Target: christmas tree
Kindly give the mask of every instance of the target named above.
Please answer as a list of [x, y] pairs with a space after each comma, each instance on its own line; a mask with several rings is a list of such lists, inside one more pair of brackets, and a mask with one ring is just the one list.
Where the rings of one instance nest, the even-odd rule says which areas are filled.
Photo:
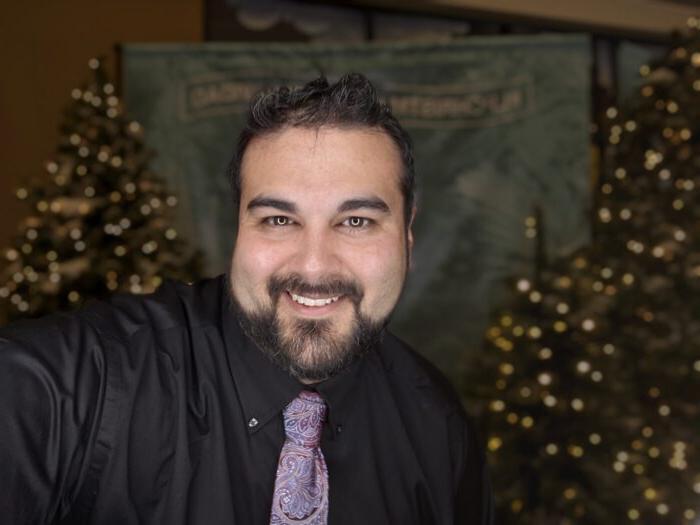
[[525, 524], [696, 524], [700, 514], [700, 338], [700, 197], [700, 33], [697, 20], [691, 19], [689, 32], [680, 36], [662, 59], [641, 69], [644, 80], [638, 94], [621, 107], [607, 109], [605, 167], [596, 196], [593, 244], [568, 257], [539, 265], [533, 276], [515, 281], [511, 303], [495, 315], [476, 367], [479, 373], [467, 381], [468, 397], [487, 399], [482, 419], [490, 452], [501, 522]]
[[165, 183], [147, 167], [153, 154], [144, 146], [144, 132], [139, 123], [129, 119], [99, 60], [91, 58], [89, 65], [92, 73], [89, 85], [72, 91], [73, 102], [67, 108], [56, 153], [46, 164], [49, 180], [45, 178], [27, 184], [17, 190], [17, 197], [29, 205], [30, 213], [21, 223], [11, 247], [5, 250], [0, 273], [0, 302], [6, 320], [34, 316], [77, 307], [87, 299], [103, 297], [117, 291], [136, 293], [152, 292], [165, 278], [191, 280], [197, 277], [201, 267], [199, 255], [190, 251], [173, 226], [173, 211], [178, 199], [167, 191]]

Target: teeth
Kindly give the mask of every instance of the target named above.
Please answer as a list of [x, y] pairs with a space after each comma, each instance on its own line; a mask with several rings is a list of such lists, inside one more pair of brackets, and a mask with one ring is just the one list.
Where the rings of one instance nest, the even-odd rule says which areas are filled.
[[296, 302], [305, 306], [318, 307], [327, 305], [337, 301], [340, 296], [338, 296], [327, 298], [314, 299], [295, 294], [290, 292], [292, 299]]

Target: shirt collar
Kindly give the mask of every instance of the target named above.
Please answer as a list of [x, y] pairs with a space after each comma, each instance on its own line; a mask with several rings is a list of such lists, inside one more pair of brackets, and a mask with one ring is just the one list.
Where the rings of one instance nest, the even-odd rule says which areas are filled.
[[357, 391], [361, 381], [364, 376], [363, 371], [368, 364], [368, 360], [365, 356], [354, 361], [347, 369], [323, 382], [311, 386], [311, 388], [317, 391], [326, 402], [328, 407], [328, 413], [327, 420], [334, 438], [338, 433], [342, 432], [343, 424], [350, 413], [356, 405], [353, 401], [353, 391]]
[[[305, 388], [318, 392], [328, 405], [328, 421], [333, 437], [342, 431], [343, 423], [354, 406], [352, 392], [357, 389], [363, 376], [363, 369], [376, 361], [376, 349], [372, 349], [369, 354], [356, 360], [346, 369], [337, 375], [325, 381], [312, 385], [304, 385], [273, 362], [242, 331], [237, 319], [228, 288], [223, 292], [222, 325], [232, 377], [239, 397], [250, 433], [254, 433], [278, 415]], [[228, 286], [228, 279], [222, 275], [223, 286]]]

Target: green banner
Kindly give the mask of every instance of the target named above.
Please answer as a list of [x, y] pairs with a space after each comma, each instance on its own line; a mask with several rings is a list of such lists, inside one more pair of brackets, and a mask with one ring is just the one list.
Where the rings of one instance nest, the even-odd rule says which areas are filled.
[[498, 298], [499, 284], [505, 276], [529, 270], [534, 244], [526, 239], [524, 221], [537, 205], [544, 211], [548, 252], [555, 255], [572, 249], [587, 241], [589, 226], [589, 42], [585, 36], [542, 36], [473, 38], [454, 43], [428, 44], [373, 44], [348, 46], [272, 44], [125, 45], [123, 59], [127, 109], [145, 126], [147, 141], [159, 153], [154, 165], [180, 195], [180, 229], [208, 255], [208, 271], [218, 274], [227, 268], [235, 227], [228, 183], [224, 174], [250, 97], [262, 87], [282, 83], [301, 84], [323, 73], [331, 80], [350, 70], [365, 73], [375, 84], [414, 138], [419, 186], [419, 217], [415, 226], [414, 266], [392, 327], [453, 377], [457, 377], [469, 350], [479, 345], [487, 314]]

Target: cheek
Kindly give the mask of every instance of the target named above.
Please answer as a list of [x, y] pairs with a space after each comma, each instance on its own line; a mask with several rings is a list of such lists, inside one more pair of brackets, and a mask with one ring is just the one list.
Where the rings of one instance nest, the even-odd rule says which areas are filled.
[[406, 256], [404, 242], [395, 242], [393, 243], [386, 243], [364, 252], [357, 257], [353, 257], [354, 272], [364, 288], [365, 294], [365, 313], [372, 316], [385, 315], [394, 307], [400, 293], [405, 276], [406, 268]]
[[254, 237], [243, 234], [237, 238], [233, 253], [231, 271], [233, 285], [236, 292], [244, 288], [248, 293], [259, 292], [265, 289], [269, 277], [274, 273], [283, 257], [279, 250], [271, 249], [268, 243], [262, 242]]

